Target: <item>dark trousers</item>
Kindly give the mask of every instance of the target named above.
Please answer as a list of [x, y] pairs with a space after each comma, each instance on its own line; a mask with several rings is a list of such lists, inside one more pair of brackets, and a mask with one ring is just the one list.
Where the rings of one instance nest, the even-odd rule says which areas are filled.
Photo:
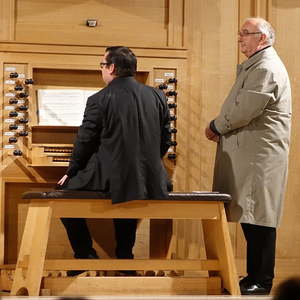
[[272, 283], [274, 276], [275, 261], [276, 239], [276, 228], [243, 223], [241, 223], [242, 228], [247, 242], [247, 271], [249, 280], [256, 283], [260, 283], [262, 285], [267, 288], [272, 287]]
[[[91, 235], [87, 226], [86, 219], [82, 218], [60, 218], [67, 232], [70, 243], [73, 250], [75, 258], [87, 258], [91, 255], [97, 254], [93, 248]], [[134, 245], [136, 236], [137, 219], [114, 219], [115, 234], [116, 242], [116, 248], [115, 253], [117, 258], [133, 258], [132, 249]]]

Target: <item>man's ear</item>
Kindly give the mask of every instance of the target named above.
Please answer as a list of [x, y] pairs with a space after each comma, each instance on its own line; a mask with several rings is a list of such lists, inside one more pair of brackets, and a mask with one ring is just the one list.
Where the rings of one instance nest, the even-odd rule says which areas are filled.
[[261, 36], [260, 40], [262, 44], [265, 44], [267, 40], [267, 38], [266, 34], [262, 33]]
[[114, 64], [110, 64], [108, 67], [108, 69], [110, 74], [114, 74], [115, 70], [115, 65]]

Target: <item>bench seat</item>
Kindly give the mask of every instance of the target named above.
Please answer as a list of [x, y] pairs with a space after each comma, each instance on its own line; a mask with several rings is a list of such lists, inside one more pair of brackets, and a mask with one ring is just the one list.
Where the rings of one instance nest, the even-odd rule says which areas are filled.
[[[205, 270], [212, 274], [220, 276], [223, 287], [232, 295], [240, 295], [237, 275], [224, 207], [224, 203], [230, 202], [230, 195], [213, 192], [173, 192], [169, 194], [167, 199], [137, 200], [116, 204], [111, 203], [110, 194], [106, 193], [89, 191], [50, 190], [52, 191], [29, 191], [23, 194], [23, 199], [29, 200], [29, 207], [11, 291], [11, 295], [22, 295], [39, 296], [41, 292], [41, 284], [44, 270], [159, 270]], [[202, 221], [204, 240], [207, 259], [198, 260], [180, 259], [139, 259], [127, 260], [107, 259], [89, 260], [67, 259], [45, 260], [46, 251], [51, 222], [51, 218], [62, 218], [112, 218], [185, 219], [197, 219]], [[111, 277], [111, 286], [120, 286], [124, 281], [124, 288], [127, 284], [129, 278]], [[86, 278], [93, 282], [109, 279], [91, 278]], [[152, 280], [146, 277], [142, 279], [138, 277], [136, 283], [142, 280]], [[67, 278], [69, 287], [71, 280], [78, 280], [75, 278]], [[196, 287], [198, 281], [194, 278], [192, 284]], [[98, 288], [94, 295], [100, 293]], [[91, 288], [91, 284], [85, 283]], [[118, 285], [113, 284], [118, 281]]]

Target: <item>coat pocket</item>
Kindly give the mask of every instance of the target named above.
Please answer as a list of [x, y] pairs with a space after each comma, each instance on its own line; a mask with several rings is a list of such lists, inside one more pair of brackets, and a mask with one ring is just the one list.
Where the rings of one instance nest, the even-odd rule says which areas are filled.
[[238, 136], [236, 133], [237, 132], [232, 132], [232, 133], [222, 136], [222, 140], [221, 141], [223, 150], [226, 151], [232, 150], [237, 148], [239, 147]]

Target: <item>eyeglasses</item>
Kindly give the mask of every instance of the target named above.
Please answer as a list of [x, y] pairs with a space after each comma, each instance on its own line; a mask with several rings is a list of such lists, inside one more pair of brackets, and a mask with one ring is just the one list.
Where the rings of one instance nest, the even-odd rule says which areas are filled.
[[262, 34], [262, 32], [255, 32], [241, 31], [243, 32], [239, 31], [238, 34], [241, 38], [242, 37], [250, 35], [258, 34]]
[[109, 63], [105, 62], [100, 62], [100, 68], [103, 69], [105, 65], [109, 65]]

